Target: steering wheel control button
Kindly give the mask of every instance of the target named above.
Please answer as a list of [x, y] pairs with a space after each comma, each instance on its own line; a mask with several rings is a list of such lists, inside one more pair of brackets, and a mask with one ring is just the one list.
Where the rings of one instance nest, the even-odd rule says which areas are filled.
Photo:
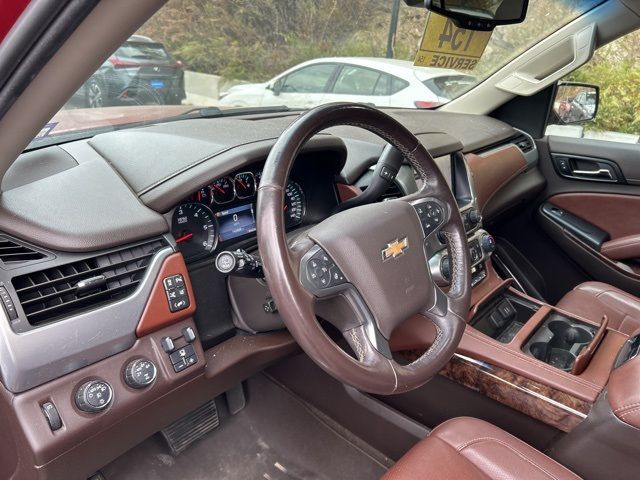
[[187, 290], [184, 283], [184, 279], [182, 275], [178, 274], [163, 279], [163, 282], [169, 305], [169, 310], [173, 313], [188, 308], [190, 305], [190, 301]]
[[444, 221], [444, 210], [436, 201], [426, 201], [418, 204], [414, 204], [414, 208], [420, 220], [423, 230], [425, 236], [427, 236], [434, 232]]
[[18, 314], [16, 309], [15, 304], [12, 299], [5, 286], [0, 285], [0, 298], [2, 302], [4, 309], [9, 319], [10, 320], [14, 320], [18, 318]]
[[92, 380], [83, 384], [77, 391], [75, 401], [78, 408], [83, 411], [89, 413], [96, 413], [108, 407], [112, 401], [113, 397], [113, 391], [111, 385], [107, 382], [103, 380]]
[[154, 382], [157, 377], [157, 370], [156, 366], [152, 361], [145, 358], [141, 358], [131, 361], [126, 367], [124, 377], [125, 383], [130, 387], [136, 389], [146, 388]]
[[161, 345], [163, 349], [166, 353], [172, 353], [175, 349], [175, 345], [172, 338], [170, 337], [166, 336], [161, 339]]
[[346, 280], [343, 274], [332, 259], [322, 250], [318, 250], [308, 261], [306, 268], [306, 274], [308, 282], [317, 290], [321, 290], [339, 285], [346, 282]]
[[49, 426], [52, 432], [58, 430], [62, 427], [62, 421], [58, 411], [54, 404], [51, 402], [46, 402], [41, 405], [42, 411]]
[[390, 182], [392, 182], [395, 178], [397, 174], [397, 172], [390, 168], [386, 166], [383, 166], [380, 171], [379, 175], [384, 179]]

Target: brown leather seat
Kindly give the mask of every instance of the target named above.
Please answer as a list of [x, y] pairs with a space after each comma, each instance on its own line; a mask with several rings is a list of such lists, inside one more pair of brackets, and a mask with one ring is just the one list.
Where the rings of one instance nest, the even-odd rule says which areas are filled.
[[447, 421], [433, 430], [429, 436], [420, 442], [406, 454], [388, 471], [382, 480], [480, 480], [497, 479], [501, 480], [514, 479], [541, 480], [580, 480], [578, 476], [542, 453], [499, 428], [481, 420], [467, 417], [461, 417]]
[[600, 323], [604, 314], [608, 316], [610, 328], [629, 335], [637, 334], [640, 330], [640, 298], [607, 284], [598, 282], [586, 282], [578, 286], [564, 296], [557, 305], [558, 308], [596, 322]]

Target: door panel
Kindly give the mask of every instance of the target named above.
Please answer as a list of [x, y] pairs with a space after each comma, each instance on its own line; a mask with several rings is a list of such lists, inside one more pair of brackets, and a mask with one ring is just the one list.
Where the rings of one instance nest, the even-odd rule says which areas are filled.
[[556, 156], [562, 156], [562, 154], [587, 159], [599, 159], [612, 165], [617, 165], [624, 178], [624, 183], [640, 185], [640, 146], [637, 144], [631, 144], [589, 139], [552, 136], [548, 136], [549, 151]]
[[543, 201], [535, 213], [537, 222], [552, 243], [586, 273], [588, 279], [608, 283], [640, 296], [640, 250], [635, 245], [640, 242], [640, 145], [576, 138], [568, 138], [551, 136], [539, 142], [541, 158], [541, 168], [548, 181]]

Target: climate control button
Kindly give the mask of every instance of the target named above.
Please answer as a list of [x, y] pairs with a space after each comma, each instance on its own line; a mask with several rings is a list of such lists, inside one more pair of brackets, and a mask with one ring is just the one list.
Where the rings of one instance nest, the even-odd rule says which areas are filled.
[[112, 401], [113, 397], [113, 390], [110, 384], [103, 380], [91, 380], [83, 384], [77, 391], [75, 401], [78, 408], [83, 411], [89, 413], [96, 413], [108, 407]]

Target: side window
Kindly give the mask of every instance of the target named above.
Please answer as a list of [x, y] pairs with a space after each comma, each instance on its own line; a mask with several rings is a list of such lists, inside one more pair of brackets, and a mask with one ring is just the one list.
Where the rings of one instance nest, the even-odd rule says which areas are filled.
[[373, 95], [380, 96], [386, 96], [390, 94], [391, 85], [391, 81], [392, 77], [387, 74], [381, 74], [373, 91]]
[[409, 86], [409, 82], [405, 80], [401, 79], [397, 77], [392, 77], [390, 94], [392, 95], [399, 92]]
[[333, 93], [339, 94], [362, 95], [373, 95], [378, 81], [381, 76], [380, 72], [366, 68], [348, 65], [344, 65], [338, 77], [333, 88]]
[[323, 93], [335, 69], [335, 64], [320, 64], [304, 67], [291, 73], [283, 80], [281, 91], [287, 93]]
[[597, 50], [589, 62], [562, 79], [563, 82], [575, 82], [599, 87], [599, 98], [596, 106], [596, 92], [592, 89], [559, 85], [547, 128], [546, 134], [627, 143], [640, 143], [640, 116], [638, 112], [638, 93], [640, 57], [638, 50], [640, 43], [640, 29], [624, 36]]

